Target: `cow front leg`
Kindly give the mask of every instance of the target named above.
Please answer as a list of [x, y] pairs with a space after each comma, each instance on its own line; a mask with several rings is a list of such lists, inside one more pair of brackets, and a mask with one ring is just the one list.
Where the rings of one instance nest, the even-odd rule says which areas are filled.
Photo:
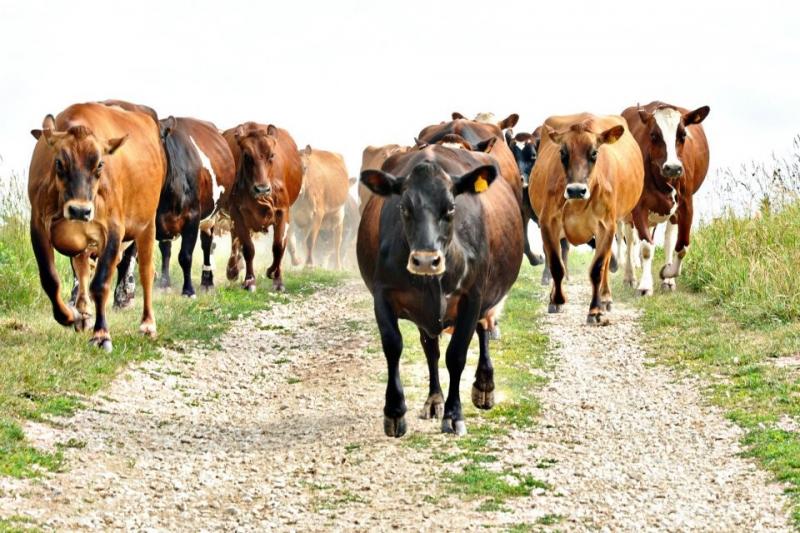
[[439, 337], [430, 337], [420, 328], [420, 341], [425, 354], [429, 373], [429, 394], [420, 414], [420, 418], [427, 419], [433, 418], [438, 419], [442, 419], [444, 412], [444, 399], [440, 383], [438, 364], [440, 358]]
[[90, 343], [107, 352], [111, 352], [113, 347], [107, 321], [105, 309], [110, 291], [110, 282], [119, 259], [121, 241], [118, 230], [110, 229], [108, 236], [106, 246], [98, 258], [94, 276], [90, 285], [90, 292], [95, 305], [95, 322]]
[[[592, 286], [592, 295], [589, 312], [587, 319], [587, 323], [591, 325], [603, 325], [608, 324], [608, 318], [603, 314], [610, 308], [611, 302], [611, 297], [610, 290], [607, 285], [603, 288], [604, 277], [608, 276], [608, 271], [613, 240], [613, 225], [611, 230], [605, 228], [601, 228], [596, 237], [596, 244], [595, 253], [590, 268], [590, 279]], [[607, 293], [604, 301], [604, 292]]]
[[254, 263], [255, 248], [251, 232], [247, 231], [239, 234], [239, 241], [241, 245], [242, 257], [243, 255], [245, 266], [245, 276], [243, 284], [243, 288], [250, 292], [255, 292], [257, 287], [257, 283], [255, 275], [253, 261]]
[[314, 267], [314, 253], [322, 222], [323, 217], [322, 213], [315, 211], [311, 222], [311, 226], [306, 241], [306, 250], [307, 254], [305, 264], [305, 268]]
[[117, 282], [114, 293], [114, 307], [121, 309], [129, 307], [132, 303], [135, 296], [135, 279], [134, 275], [135, 261], [137, 254], [136, 244], [132, 241], [128, 246], [123, 253], [122, 258], [117, 266]]
[[[673, 264], [676, 226], [671, 221], [667, 221], [665, 229], [664, 242], [665, 263], [660, 272], [663, 273], [665, 269]], [[662, 282], [661, 287], [662, 291], [670, 292], [675, 290], [675, 281], [674, 277], [665, 277], [661, 275]]]
[[472, 401], [476, 408], [487, 410], [492, 408], [494, 404], [494, 392], [495, 386], [493, 378], [493, 367], [489, 353], [489, 333], [481, 322], [479, 321], [476, 328], [479, 342], [480, 351], [478, 363], [475, 376], [475, 380], [472, 387]]
[[565, 273], [565, 269], [562, 261], [560, 242], [558, 235], [559, 228], [552, 228], [542, 225], [541, 231], [547, 263], [548, 270], [552, 277], [552, 285], [548, 310], [549, 313], [556, 313], [561, 312], [563, 306], [566, 302], [566, 298], [563, 291], [563, 281]]
[[693, 217], [693, 201], [692, 196], [684, 196], [681, 201], [676, 212], [678, 229], [675, 247], [675, 259], [661, 269], [660, 276], [663, 280], [676, 278], [680, 275], [682, 263], [689, 249], [691, 228]]
[[273, 279], [273, 290], [280, 292], [285, 290], [282, 277], [281, 263], [286, 248], [287, 240], [288, 221], [286, 216], [283, 211], [276, 211], [276, 221], [273, 226], [274, 230], [272, 250], [273, 256], [273, 260], [272, 264], [267, 271], [267, 277]]
[[404, 416], [407, 410], [400, 375], [399, 362], [403, 347], [403, 340], [398, 324], [398, 319], [382, 291], [376, 291], [374, 298], [374, 311], [381, 338], [382, 345], [387, 364], [388, 376], [385, 396], [384, 415], [384, 431], [387, 436], [394, 437], [402, 437], [406, 432], [407, 428]]
[[197, 242], [199, 231], [199, 219], [194, 219], [186, 222], [181, 235], [181, 246], [178, 258], [179, 264], [182, 270], [183, 280], [182, 295], [191, 298], [195, 297], [195, 291], [192, 283], [191, 274], [193, 252]]
[[448, 395], [445, 405], [444, 416], [442, 420], [442, 433], [453, 433], [459, 436], [466, 434], [467, 430], [463, 415], [459, 389], [461, 376], [465, 366], [468, 347], [477, 325], [480, 308], [480, 297], [476, 294], [469, 294], [460, 300], [453, 334], [446, 352], [446, 363], [450, 379]]
[[[54, 252], [51, 241], [44, 230], [32, 222], [30, 227], [31, 242], [38, 267], [40, 282], [45, 293], [51, 302], [54, 319], [63, 326], [72, 326], [81, 316], [76, 309], [67, 305], [63, 300], [60, 293], [61, 285], [55, 265]], [[36, 219], [32, 215], [32, 220]]]

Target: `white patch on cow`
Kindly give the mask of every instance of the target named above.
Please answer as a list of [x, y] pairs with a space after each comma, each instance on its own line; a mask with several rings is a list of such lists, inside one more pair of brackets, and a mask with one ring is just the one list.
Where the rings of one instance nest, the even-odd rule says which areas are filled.
[[457, 150], [464, 150], [465, 148], [463, 144], [459, 143], [445, 142], [447, 143], [442, 143], [441, 146], [452, 149]]
[[673, 188], [672, 191], [671, 195], [673, 204], [670, 210], [669, 216], [673, 216], [676, 211], [678, 206], [677, 199], [677, 190]]
[[676, 145], [677, 131], [681, 118], [681, 113], [675, 109], [669, 108], [663, 108], [655, 111], [654, 116], [656, 123], [661, 130], [663, 139], [666, 145], [667, 157], [664, 165], [683, 165], [677, 156]]
[[192, 136], [189, 136], [190, 140], [196, 151], [201, 161], [202, 166], [208, 171], [212, 181], [212, 195], [215, 206], [215, 208], [210, 216], [203, 220], [207, 220], [216, 213], [216, 204], [225, 190], [224, 186], [218, 185], [217, 178], [210, 161], [208, 157], [200, 148]]
[[523, 150], [525, 147], [526, 143], [523, 141], [515, 141], [515, 143], [518, 148], [518, 149]]
[[665, 230], [664, 241], [665, 265], [670, 265], [673, 260], [674, 249], [675, 239], [675, 231], [676, 225], [672, 224], [671, 222], [667, 222]]
[[645, 240], [640, 241], [640, 249], [642, 269], [642, 274], [639, 285], [637, 289], [641, 295], [652, 295], [653, 291], [652, 263], [653, 259], [654, 246]]
[[488, 112], [482, 112], [475, 115], [474, 121], [484, 123], [493, 124], [497, 124], [497, 120], [494, 113]]
[[[626, 242], [625, 249], [624, 282], [625, 284], [632, 287], [635, 283], [635, 277], [634, 252], [635, 248], [634, 241], [634, 229], [632, 225], [622, 222], [620, 224], [621, 228], [620, 228]], [[622, 256], [620, 254], [620, 261]]]

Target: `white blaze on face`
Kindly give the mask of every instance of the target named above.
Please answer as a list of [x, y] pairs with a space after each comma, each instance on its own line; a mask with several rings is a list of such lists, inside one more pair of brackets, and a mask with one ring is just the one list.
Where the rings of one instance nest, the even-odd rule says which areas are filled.
[[517, 147], [520, 151], [524, 150], [525, 146], [526, 143], [523, 141], [515, 141], [515, 143]]
[[217, 178], [210, 161], [208, 157], [200, 148], [192, 136], [190, 139], [201, 161], [202, 166], [208, 171], [212, 181], [212, 193], [213, 201], [216, 203], [224, 192], [225, 188], [222, 186], [218, 185]]
[[666, 145], [667, 157], [664, 166], [671, 165], [677, 165], [682, 166], [681, 162], [678, 158], [676, 148], [677, 131], [681, 118], [680, 112], [671, 108], [663, 108], [655, 111], [654, 116], [655, 120], [661, 131], [663, 139]]
[[463, 144], [459, 143], [446, 142], [441, 144], [441, 146], [452, 149], [457, 150], [465, 150], [465, 148]]

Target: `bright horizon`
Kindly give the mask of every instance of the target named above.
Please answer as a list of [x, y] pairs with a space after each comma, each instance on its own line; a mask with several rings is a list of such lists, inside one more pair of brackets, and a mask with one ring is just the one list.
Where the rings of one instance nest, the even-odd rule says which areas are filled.
[[[56, 114], [72, 103], [117, 98], [153, 106], [161, 116], [191, 116], [212, 121], [223, 130], [250, 119], [287, 128], [301, 149], [306, 144], [344, 154], [350, 175], [357, 175], [364, 146], [390, 143], [409, 144], [422, 127], [448, 119], [453, 110], [469, 116], [488, 110], [503, 118], [514, 111], [522, 117], [514, 131], [531, 131], [549, 115], [588, 111], [599, 114], [619, 114], [627, 106], [657, 99], [690, 108], [709, 105], [712, 111], [704, 123], [711, 147], [711, 178], [717, 169], [788, 152], [800, 128], [800, 32], [796, 31], [800, 8], [795, 2], [767, 2], [751, 10], [728, 3], [724, 8], [700, 2], [670, 2], [668, 10], [642, 11], [640, 2], [547, 4], [514, 1], [504, 10], [477, 1], [378, 3], [353, 0], [337, 3], [294, 2], [289, 4], [229, 3], [224, 10], [212, 2], [112, 4], [96, 1], [17, 3], [0, 1], [0, 55], [3, 64], [0, 181], [13, 172], [25, 174], [34, 142], [28, 131], [39, 127], [46, 113]], [[713, 192], [705, 188], [701, 197], [713, 198]]]

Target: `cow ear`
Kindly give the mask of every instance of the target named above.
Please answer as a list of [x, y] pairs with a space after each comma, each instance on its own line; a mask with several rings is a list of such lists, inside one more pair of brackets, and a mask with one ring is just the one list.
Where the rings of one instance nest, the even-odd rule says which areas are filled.
[[683, 115], [683, 119], [686, 126], [700, 124], [708, 115], [710, 111], [710, 106], [703, 106]]
[[451, 116], [452, 116], [452, 120], [457, 120], [466, 118], [465, 117], [465, 116], [458, 112], [453, 112]]
[[454, 184], [453, 189], [454, 195], [465, 193], [477, 194], [486, 191], [498, 175], [497, 168], [493, 165], [486, 165], [477, 168], [459, 177], [451, 177]]
[[177, 119], [171, 115], [165, 119], [164, 119], [163, 123], [162, 134], [162, 138], [165, 138], [172, 133], [175, 129], [177, 125]]
[[34, 129], [30, 131], [31, 135], [37, 140], [42, 136], [43, 132], [42, 130], [38, 129]]
[[402, 191], [402, 187], [405, 177], [397, 177], [380, 170], [370, 169], [362, 171], [360, 178], [362, 183], [372, 192], [380, 196], [389, 196], [393, 194], [400, 194]]
[[114, 153], [124, 144], [128, 137], [127, 133], [125, 136], [117, 138], [111, 139], [108, 142], [105, 152], [107, 155], [111, 155]]
[[487, 153], [491, 151], [497, 140], [497, 137], [492, 137], [484, 141], [482, 141], [475, 145], [473, 151], [481, 152], [485, 152]]
[[43, 120], [42, 125], [42, 129], [34, 129], [30, 131], [33, 137], [38, 140], [43, 134], [49, 145], [53, 144], [52, 132], [55, 131], [55, 120], [52, 114], [47, 114]]
[[513, 128], [518, 122], [519, 118], [518, 114], [514, 113], [509, 116], [498, 123], [498, 126], [501, 130], [509, 128]]
[[419, 139], [415, 137], [414, 139], [415, 145], [416, 148], [420, 148], [420, 149], [425, 147], [429, 144], [428, 143]]
[[598, 136], [599, 138], [600, 144], [612, 144], [616, 142], [624, 135], [625, 129], [623, 125], [617, 125], [603, 132]]
[[526, 143], [532, 141], [533, 137], [530, 133], [520, 132], [514, 138], [514, 140], [518, 142], [522, 142]]
[[270, 124], [267, 129], [267, 134], [270, 136], [276, 136], [277, 134], [277, 129], [274, 125]]
[[240, 126], [236, 127], [234, 131], [234, 137], [235, 137], [237, 141], [241, 139], [245, 136], [245, 132], [244, 128], [241, 124]]
[[513, 133], [514, 132], [510, 129], [509, 129], [505, 131], [504, 135], [506, 143], [510, 146], [511, 146], [514, 140]]

